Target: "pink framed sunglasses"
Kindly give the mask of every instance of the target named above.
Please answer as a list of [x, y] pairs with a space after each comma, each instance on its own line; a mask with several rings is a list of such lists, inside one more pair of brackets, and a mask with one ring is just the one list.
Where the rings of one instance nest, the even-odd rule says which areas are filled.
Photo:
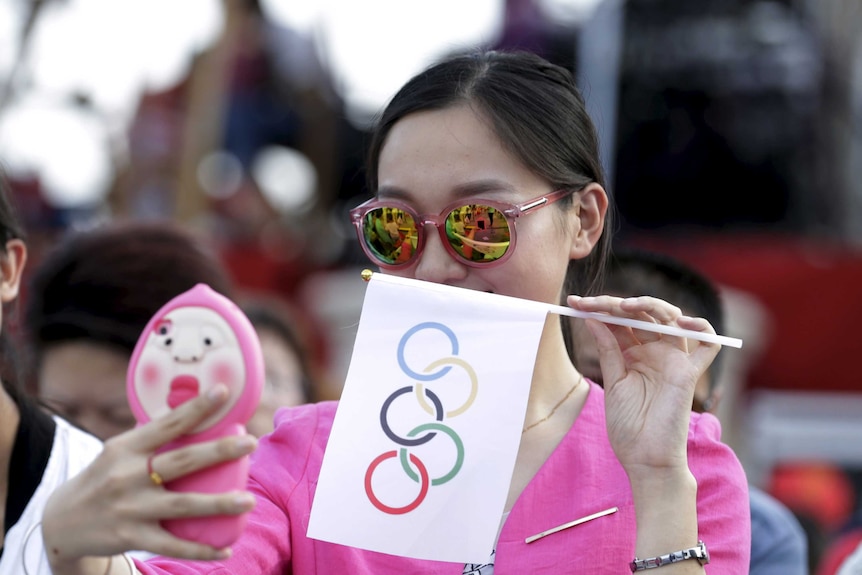
[[545, 194], [520, 204], [510, 204], [487, 200], [478, 200], [466, 203], [460, 200], [448, 205], [438, 214], [418, 214], [408, 204], [395, 200], [369, 200], [350, 210], [350, 216], [356, 230], [360, 244], [368, 257], [383, 269], [396, 269], [413, 263], [424, 248], [426, 225], [435, 226], [448, 253], [457, 260], [471, 267], [490, 267], [501, 264], [511, 256], [516, 246], [516, 221], [518, 217], [534, 212], [578, 191], [574, 189], [564, 189]]

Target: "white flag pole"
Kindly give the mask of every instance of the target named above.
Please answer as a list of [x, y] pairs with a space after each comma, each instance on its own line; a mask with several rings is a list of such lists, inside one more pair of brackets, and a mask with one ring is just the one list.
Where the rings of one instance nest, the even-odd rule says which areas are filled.
[[373, 272], [365, 268], [360, 275], [366, 281], [373, 279], [426, 289], [450, 293], [454, 290], [474, 294], [478, 297], [501, 297], [513, 300], [513, 304], [525, 306], [539, 306], [551, 313], [586, 319], [594, 319], [605, 323], [630, 327], [637, 329], [692, 339], [709, 343], [714, 343], [735, 348], [742, 348], [742, 339], [688, 330], [682, 328], [594, 312], [583, 312], [568, 307], [495, 294], [490, 294], [429, 282]]

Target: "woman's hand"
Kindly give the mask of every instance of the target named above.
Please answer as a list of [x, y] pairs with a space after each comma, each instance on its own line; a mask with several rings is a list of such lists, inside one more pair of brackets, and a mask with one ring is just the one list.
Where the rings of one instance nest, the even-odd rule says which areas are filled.
[[[608, 435], [615, 454], [629, 475], [647, 475], [656, 476], [656, 472], [687, 471], [687, 438], [692, 404], [696, 382], [709, 366], [719, 349], [719, 345], [706, 343], [629, 327], [606, 324], [589, 318], [586, 322], [596, 340], [604, 381]], [[646, 296], [631, 298], [604, 296], [582, 298], [570, 296], [567, 303], [579, 311], [603, 313], [714, 334], [712, 326], [704, 319], [684, 316], [680, 309], [662, 300]]]
[[[162, 417], [107, 441], [103, 451], [87, 468], [55, 491], [46, 505], [42, 527], [46, 550], [52, 567], [61, 571], [63, 566], [74, 565], [86, 556], [108, 556], [131, 550], [142, 550], [181, 558], [210, 560], [226, 557], [229, 552], [178, 538], [161, 527], [160, 521], [166, 519], [244, 513], [254, 506], [253, 495], [243, 492], [216, 494], [176, 493], [159, 486], [151, 479], [147, 461], [157, 449], [193, 429], [224, 402], [227, 396], [225, 386], [218, 386], [208, 395], [195, 398]], [[152, 468], [166, 483], [211, 465], [245, 456], [255, 449], [256, 441], [251, 435], [229, 437], [182, 447], [153, 457]]]

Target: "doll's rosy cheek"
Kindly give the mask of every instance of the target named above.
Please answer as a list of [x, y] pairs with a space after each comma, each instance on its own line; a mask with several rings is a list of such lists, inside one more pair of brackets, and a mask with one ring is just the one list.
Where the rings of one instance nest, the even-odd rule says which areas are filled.
[[147, 387], [155, 387], [163, 380], [162, 371], [157, 362], [147, 361], [142, 364], [140, 372], [142, 384]]
[[212, 364], [210, 372], [210, 382], [213, 384], [220, 383], [225, 385], [231, 389], [235, 389], [239, 386], [240, 382], [239, 372], [234, 364], [228, 361], [218, 360]]

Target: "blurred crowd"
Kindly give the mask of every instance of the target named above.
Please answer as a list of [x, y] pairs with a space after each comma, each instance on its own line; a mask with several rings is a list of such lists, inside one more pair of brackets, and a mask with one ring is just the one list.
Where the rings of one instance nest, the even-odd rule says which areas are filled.
[[[746, 342], [742, 350], [724, 353], [721, 402], [716, 408], [727, 441], [738, 453], [753, 484], [788, 506], [805, 530], [811, 575], [831, 575], [862, 540], [862, 385], [856, 360], [861, 350], [856, 333], [862, 314], [862, 118], [862, 5], [852, 0], [604, 0], [571, 10], [567, 19], [541, 0], [500, 0], [499, 28], [482, 46], [529, 49], [576, 71], [599, 128], [611, 190], [619, 207], [618, 241], [668, 254], [694, 267], [718, 285], [727, 311], [725, 332]], [[194, 55], [180, 81], [165, 89], [141, 91], [112, 157], [111, 178], [98, 201], [70, 206], [52, 200], [51, 180], [37, 170], [16, 169], [1, 157], [31, 247], [19, 313], [12, 314], [5, 345], [20, 350], [18, 366], [29, 388], [54, 409], [104, 438], [135, 424], [118, 386], [140, 329], [166, 299], [200, 281], [218, 286], [244, 307], [267, 349], [267, 408], [254, 422], [256, 433], [265, 434], [276, 406], [338, 398], [362, 299], [364, 257], [354, 239], [346, 211], [368, 196], [361, 171], [367, 127], [350, 115], [342, 88], [318, 36], [277, 22], [257, 0], [223, 0], [221, 30], [214, 42]], [[0, 78], [0, 122], [26, 90], [26, 59], [15, 68], [16, 80]], [[52, 2], [20, 0], [21, 47]], [[83, 374], [84, 401], [73, 383], [57, 384], [58, 375]], [[93, 111], [87, 94], [74, 94], [73, 106]], [[142, 289], [154, 277], [163, 291]], [[471, 48], [444, 46], [440, 54]]]

